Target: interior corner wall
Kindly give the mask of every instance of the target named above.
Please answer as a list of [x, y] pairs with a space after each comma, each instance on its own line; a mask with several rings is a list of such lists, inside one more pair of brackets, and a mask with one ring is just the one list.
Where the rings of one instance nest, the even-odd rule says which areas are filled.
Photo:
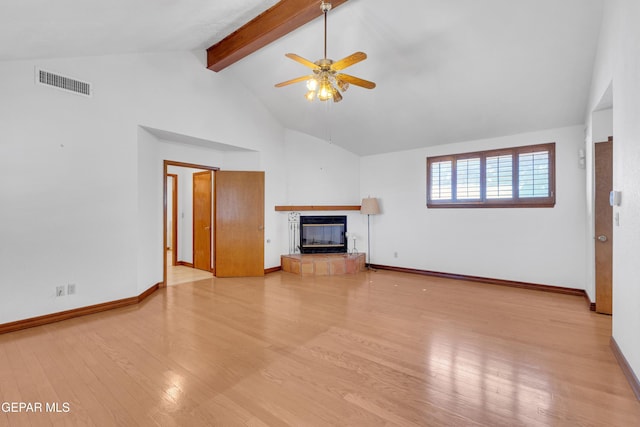
[[[153, 284], [163, 282], [163, 234], [157, 232], [158, 222], [152, 220], [158, 213], [158, 202], [162, 203], [163, 178], [163, 169], [157, 167], [161, 163], [156, 146], [156, 138], [143, 129], [138, 128], [138, 139], [137, 143], [138, 151], [137, 183], [138, 187], [137, 197], [138, 209], [137, 215], [138, 229], [138, 241], [137, 250], [138, 260], [136, 292], [139, 294]], [[159, 224], [164, 228], [161, 220]]]
[[612, 137], [613, 127], [613, 108], [608, 108], [603, 110], [595, 111], [592, 115], [592, 141], [595, 143], [602, 142], [606, 142], [611, 135]]
[[285, 134], [285, 161], [287, 165], [286, 190], [286, 199], [289, 204], [300, 205], [355, 204], [359, 203], [360, 171], [359, 164], [360, 158], [355, 154], [324, 140], [292, 130], [286, 129]]
[[[38, 59], [0, 62], [0, 172], [0, 194], [3, 207], [0, 211], [0, 291], [0, 324], [135, 296], [162, 280], [162, 206], [163, 158], [199, 163], [204, 153], [178, 146], [159, 148], [153, 135], [145, 134], [139, 125], [225, 144], [260, 153], [283, 151], [284, 129], [255, 97], [228, 73], [212, 73], [203, 65], [204, 53], [172, 52], [168, 53], [116, 55], [76, 58]], [[34, 83], [35, 67], [93, 83], [93, 97], [84, 97]], [[286, 185], [281, 175], [282, 159], [264, 163], [269, 189], [282, 189]], [[55, 297], [56, 286], [76, 285], [76, 295]], [[279, 247], [286, 236], [272, 235], [275, 247]], [[271, 250], [264, 258], [279, 259], [278, 250]], [[251, 154], [247, 164], [256, 164], [255, 154]], [[275, 212], [269, 212], [271, 222], [275, 223]], [[172, 157], [175, 152], [181, 153], [182, 158]]]
[[[585, 218], [584, 169], [579, 168], [578, 151], [584, 144], [583, 126], [577, 126], [518, 135], [430, 147], [414, 150], [363, 157], [361, 161], [361, 180], [364, 192], [369, 192], [380, 198], [383, 214], [372, 217], [371, 259], [377, 264], [423, 270], [582, 289], [585, 287]], [[556, 206], [552, 208], [430, 209], [426, 208], [426, 157], [536, 144], [556, 141]]]
[[593, 124], [589, 119], [609, 85], [613, 85], [613, 135], [614, 139], [613, 156], [613, 189], [623, 192], [621, 206], [614, 207], [614, 213], [619, 214], [620, 224], [613, 227], [613, 337], [636, 375], [640, 377], [640, 341], [637, 337], [640, 326], [640, 265], [637, 261], [640, 251], [640, 215], [640, 143], [640, 79], [640, 46], [637, 42], [640, 38], [640, 3], [635, 0], [614, 0], [605, 3], [604, 17], [600, 31], [599, 46], [594, 68], [588, 112], [589, 133], [594, 133]]
[[[275, 205], [360, 205], [360, 160], [359, 156], [329, 142], [294, 130], [286, 129], [284, 149], [283, 153], [286, 188], [275, 201]], [[358, 236], [357, 246], [360, 252], [365, 248], [366, 224], [358, 211], [305, 211], [302, 215], [346, 215], [348, 232]], [[288, 212], [278, 212], [278, 222], [282, 235], [287, 236], [288, 230]], [[280, 248], [280, 253], [288, 253], [288, 238]], [[353, 244], [351, 239], [349, 243], [351, 249]]]

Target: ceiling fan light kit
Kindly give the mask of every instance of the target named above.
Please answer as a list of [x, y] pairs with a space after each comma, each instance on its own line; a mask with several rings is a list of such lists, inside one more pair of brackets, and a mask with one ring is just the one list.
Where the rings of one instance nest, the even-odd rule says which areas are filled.
[[275, 85], [277, 87], [281, 87], [300, 82], [305, 81], [308, 92], [304, 95], [307, 100], [312, 101], [317, 98], [321, 101], [333, 100], [335, 102], [340, 102], [343, 98], [342, 94], [348, 89], [350, 84], [368, 89], [372, 89], [376, 87], [376, 83], [338, 72], [367, 58], [365, 52], [357, 52], [340, 60], [335, 62], [327, 57], [327, 13], [332, 7], [330, 2], [322, 1], [320, 6], [324, 16], [324, 58], [313, 62], [292, 53], [287, 53], [285, 56], [304, 65], [312, 70], [313, 74], [292, 79]]

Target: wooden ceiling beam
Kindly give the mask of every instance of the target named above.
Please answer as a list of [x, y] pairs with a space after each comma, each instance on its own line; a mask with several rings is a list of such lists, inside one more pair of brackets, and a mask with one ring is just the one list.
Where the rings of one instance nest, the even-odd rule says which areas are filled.
[[[282, 0], [222, 40], [207, 49], [207, 68], [216, 72], [220, 71], [243, 58], [318, 17], [323, 14], [320, 8], [321, 0]], [[331, 0], [333, 9], [348, 0]]]

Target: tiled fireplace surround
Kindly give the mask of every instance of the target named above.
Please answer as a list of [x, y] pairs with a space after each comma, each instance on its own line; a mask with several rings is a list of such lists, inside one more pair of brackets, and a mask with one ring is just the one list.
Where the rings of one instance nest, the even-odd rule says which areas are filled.
[[281, 255], [281, 266], [283, 271], [305, 276], [322, 276], [333, 275], [353, 274], [366, 270], [365, 261], [365, 253], [359, 253], [351, 254], [342, 253], [338, 254], [301, 254]]
[[[324, 276], [350, 274], [354, 274], [366, 270], [365, 257], [365, 253], [338, 253], [334, 254], [295, 254], [281, 255], [281, 265], [282, 271], [305, 276]], [[360, 205], [347, 205], [343, 206], [276, 206], [275, 211], [288, 211], [292, 213], [289, 218], [290, 222], [298, 220], [299, 214], [294, 214], [293, 211], [325, 211], [360, 210]]]

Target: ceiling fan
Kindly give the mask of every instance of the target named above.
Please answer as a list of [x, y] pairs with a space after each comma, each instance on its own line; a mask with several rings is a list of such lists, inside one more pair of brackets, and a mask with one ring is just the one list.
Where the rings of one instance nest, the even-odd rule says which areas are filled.
[[340, 102], [343, 98], [340, 92], [345, 92], [348, 88], [350, 84], [368, 89], [372, 89], [376, 87], [376, 83], [339, 72], [344, 69], [366, 59], [367, 55], [363, 52], [357, 52], [335, 62], [327, 57], [327, 13], [332, 7], [331, 3], [323, 0], [320, 7], [324, 15], [324, 57], [314, 62], [308, 60], [293, 53], [287, 53], [285, 56], [304, 65], [312, 70], [313, 74], [300, 77], [276, 84], [275, 87], [281, 87], [300, 82], [306, 81], [308, 91], [305, 96], [306, 100], [313, 101], [316, 97], [321, 101], [326, 101], [331, 99], [335, 102]]

